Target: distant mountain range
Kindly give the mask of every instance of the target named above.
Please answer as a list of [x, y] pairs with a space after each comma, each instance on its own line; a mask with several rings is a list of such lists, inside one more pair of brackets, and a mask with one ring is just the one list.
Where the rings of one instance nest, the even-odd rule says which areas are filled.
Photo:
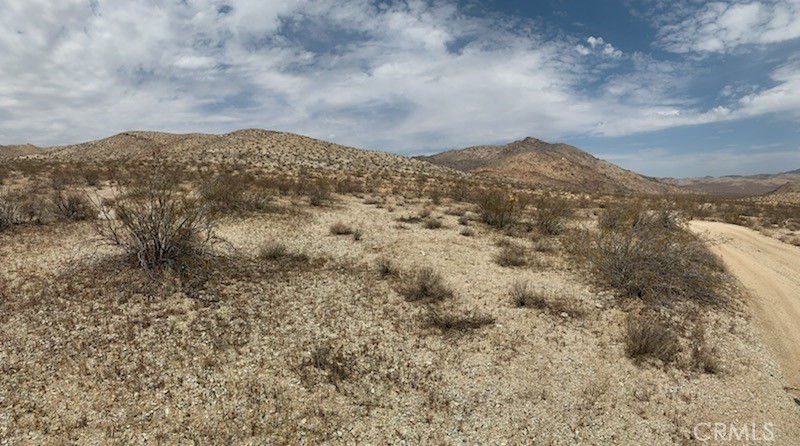
[[776, 174], [762, 174], [746, 176], [735, 175], [716, 177], [686, 178], [679, 179], [671, 178], [659, 178], [660, 181], [678, 186], [685, 189], [709, 194], [735, 197], [763, 195], [773, 193], [783, 193], [800, 187], [800, 169]]
[[575, 147], [560, 143], [550, 143], [531, 137], [500, 146], [487, 145], [447, 151], [434, 155], [411, 158], [382, 152], [357, 149], [294, 134], [254, 129], [247, 129], [220, 135], [206, 134], [176, 134], [142, 131], [125, 132], [105, 139], [67, 146], [43, 148], [28, 144], [22, 145], [0, 146], [0, 157], [33, 156], [65, 161], [82, 161], [137, 160], [157, 154], [167, 159], [180, 161], [236, 163], [280, 171], [324, 170], [355, 173], [420, 174], [434, 177], [472, 175], [512, 181], [534, 187], [582, 192], [652, 194], [667, 194], [693, 192], [730, 196], [748, 196], [800, 192], [800, 169], [777, 174], [691, 178], [654, 178], [643, 176], [596, 157]]

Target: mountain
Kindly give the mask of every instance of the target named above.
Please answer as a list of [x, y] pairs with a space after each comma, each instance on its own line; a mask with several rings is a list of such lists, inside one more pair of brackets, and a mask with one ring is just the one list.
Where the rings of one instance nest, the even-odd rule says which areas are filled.
[[5, 157], [14, 157], [19, 156], [34, 155], [39, 154], [44, 152], [44, 149], [38, 147], [30, 144], [25, 144], [23, 145], [18, 145], [0, 146], [0, 158]]
[[675, 193], [682, 192], [679, 188], [640, 175], [593, 156], [575, 147], [560, 143], [550, 143], [531, 137], [502, 146], [481, 146], [444, 152], [436, 155], [416, 157], [434, 164], [485, 176], [509, 179], [535, 186], [551, 187], [577, 191], [592, 191], [606, 193], [637, 193], [652, 194]]
[[234, 164], [280, 172], [297, 172], [306, 169], [356, 173], [415, 174], [432, 176], [453, 175], [463, 176], [463, 173], [410, 158], [383, 152], [358, 149], [290, 133], [250, 129], [220, 135], [206, 134], [176, 134], [140, 131], [125, 132], [105, 139], [50, 149], [46, 156], [62, 160], [91, 162], [120, 160], [133, 161], [157, 156], [162, 159], [181, 162]]
[[754, 196], [772, 193], [778, 193], [782, 190], [795, 189], [800, 185], [800, 169], [777, 174], [761, 174], [748, 176], [734, 175], [715, 177], [689, 178], [662, 178], [661, 181], [678, 186], [685, 189], [709, 194], [736, 197]]

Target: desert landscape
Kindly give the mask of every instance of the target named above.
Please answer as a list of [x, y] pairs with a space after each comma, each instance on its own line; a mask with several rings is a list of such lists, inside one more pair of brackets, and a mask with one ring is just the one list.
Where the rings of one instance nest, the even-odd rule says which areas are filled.
[[0, 445], [125, 444], [489, 444], [596, 445], [800, 444], [800, 352], [795, 341], [800, 335], [800, 262], [800, 200], [791, 182], [751, 196], [702, 193], [677, 181], [666, 182], [636, 174], [573, 147], [528, 137], [504, 146], [482, 146], [416, 158], [354, 148], [289, 133], [250, 129], [217, 135], [131, 131], [97, 141], [60, 147], [0, 146]]

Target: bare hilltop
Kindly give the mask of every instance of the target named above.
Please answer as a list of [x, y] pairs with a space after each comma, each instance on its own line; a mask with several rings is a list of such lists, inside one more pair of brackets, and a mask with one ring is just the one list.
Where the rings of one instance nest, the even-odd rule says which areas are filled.
[[531, 137], [501, 146], [477, 146], [418, 158], [435, 164], [483, 176], [513, 180], [529, 185], [578, 191], [594, 191], [604, 193], [626, 193], [657, 194], [681, 192], [678, 188], [635, 173], [603, 160], [597, 158], [575, 147], [561, 143], [550, 143]]

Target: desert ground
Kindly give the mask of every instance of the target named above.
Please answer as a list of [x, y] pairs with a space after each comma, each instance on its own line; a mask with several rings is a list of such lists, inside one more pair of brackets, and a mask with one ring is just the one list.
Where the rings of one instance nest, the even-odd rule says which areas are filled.
[[[0, 445], [125, 444], [493, 444], [590, 445], [800, 444], [800, 404], [797, 399], [797, 273], [791, 266], [800, 249], [789, 243], [799, 227], [794, 205], [687, 195], [596, 193], [538, 187], [479, 176], [392, 155], [333, 147], [284, 134], [247, 132], [224, 137], [191, 135], [184, 139], [142, 132], [78, 148], [68, 147], [4, 161], [0, 204], [0, 328]], [[147, 142], [127, 159], [137, 137]], [[718, 439], [710, 434], [717, 425], [725, 426]]]

